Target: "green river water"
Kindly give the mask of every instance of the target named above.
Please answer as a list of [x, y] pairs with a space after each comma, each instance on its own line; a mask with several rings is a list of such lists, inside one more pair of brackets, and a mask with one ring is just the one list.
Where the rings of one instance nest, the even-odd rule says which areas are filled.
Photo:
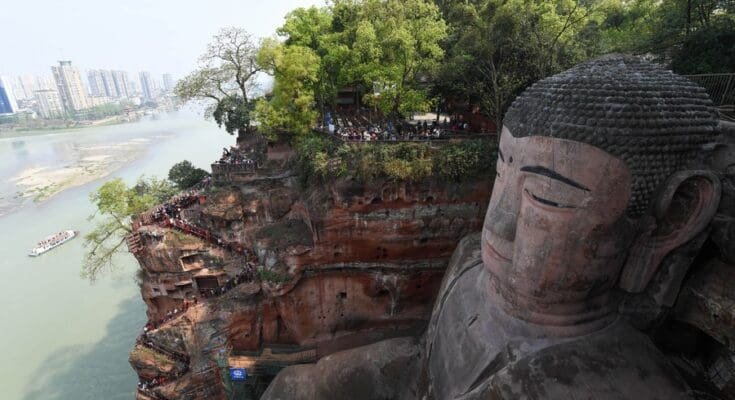
[[[133, 277], [138, 264], [128, 253], [119, 259], [117, 271], [92, 285], [78, 276], [84, 250], [80, 237], [35, 259], [25, 255], [33, 244], [47, 235], [63, 229], [78, 229], [84, 234], [94, 224], [86, 219], [94, 210], [87, 196], [106, 179], [119, 176], [131, 183], [141, 174], [164, 176], [172, 164], [186, 158], [204, 169], [221, 153], [220, 148], [234, 144], [234, 138], [194, 114], [178, 113], [135, 123], [64, 132], [40, 133], [11, 138], [0, 137], [0, 203], [0, 209], [7, 211], [0, 218], [0, 348], [0, 400], [26, 400], [133, 399], [137, 378], [128, 363], [128, 353], [145, 320], [145, 309]], [[73, 162], [75, 147], [93, 145], [107, 146], [131, 140], [144, 141], [148, 145], [131, 161], [105, 178], [63, 192], [42, 203], [20, 202], [13, 199], [18, 190], [9, 180], [19, 172], [32, 167], [62, 165]]]

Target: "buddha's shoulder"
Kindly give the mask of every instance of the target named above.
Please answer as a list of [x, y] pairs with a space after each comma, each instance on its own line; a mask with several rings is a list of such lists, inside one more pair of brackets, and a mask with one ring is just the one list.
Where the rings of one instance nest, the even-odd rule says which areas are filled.
[[624, 322], [620, 321], [611, 327], [577, 339], [565, 341], [528, 354], [510, 362], [490, 377], [478, 390], [462, 399], [514, 399], [518, 398], [551, 399], [588, 398], [612, 400], [653, 399], [689, 399], [688, 388], [678, 373], [648, 338]]
[[[453, 291], [459, 286], [463, 286], [472, 285], [472, 282], [476, 282], [476, 275], [482, 272], [482, 263], [480, 247], [481, 233], [476, 233], [464, 237], [459, 243], [450, 259], [435, 302], [427, 333], [431, 334], [436, 327], [437, 317], [441, 313], [452, 296]], [[467, 302], [466, 298], [454, 299], [463, 302]]]
[[482, 262], [481, 253], [481, 234], [480, 232], [468, 235], [461, 239], [449, 261], [445, 275], [439, 293], [445, 293], [447, 288], [453, 285], [458, 278], [470, 270], [481, 266]]

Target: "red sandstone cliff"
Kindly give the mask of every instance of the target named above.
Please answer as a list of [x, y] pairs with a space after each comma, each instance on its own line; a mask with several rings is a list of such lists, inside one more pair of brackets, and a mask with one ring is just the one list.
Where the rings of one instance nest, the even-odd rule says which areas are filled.
[[[255, 398], [279, 368], [289, 364], [310, 361], [334, 352], [423, 329], [448, 260], [460, 238], [479, 229], [491, 189], [489, 181], [454, 184], [431, 181], [415, 183], [377, 182], [362, 184], [344, 180], [305, 189], [285, 168], [254, 172], [219, 167], [214, 186], [180, 213], [181, 225], [173, 226], [169, 223], [139, 221], [128, 243], [141, 265], [141, 290], [151, 322], [131, 355], [131, 363], [146, 384], [138, 393], [140, 399], [225, 399], [228, 394]], [[236, 385], [223, 378], [228, 366], [244, 367], [250, 375], [246, 384]]]

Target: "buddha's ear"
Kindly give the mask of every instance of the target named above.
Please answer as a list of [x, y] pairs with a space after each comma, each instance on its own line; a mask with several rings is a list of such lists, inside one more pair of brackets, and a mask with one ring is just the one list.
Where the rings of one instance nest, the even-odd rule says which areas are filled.
[[655, 273], [664, 257], [671, 251], [693, 239], [707, 227], [716, 213], [719, 203], [721, 191], [721, 183], [715, 172], [702, 170], [678, 172], [669, 177], [653, 199], [652, 213], [655, 224], [637, 240], [630, 252], [620, 278], [620, 288], [632, 293], [639, 293], [644, 290]]

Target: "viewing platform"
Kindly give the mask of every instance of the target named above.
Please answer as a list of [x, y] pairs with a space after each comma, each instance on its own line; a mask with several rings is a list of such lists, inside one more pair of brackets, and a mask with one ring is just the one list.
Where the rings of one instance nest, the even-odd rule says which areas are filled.
[[409, 138], [400, 138], [395, 134], [389, 139], [374, 139], [368, 140], [332, 133], [323, 129], [312, 129], [316, 133], [325, 136], [340, 143], [351, 144], [384, 144], [413, 143], [448, 143], [456, 141], [473, 140], [479, 140], [497, 139], [496, 133], [477, 132], [442, 129], [438, 136], [416, 136]]

